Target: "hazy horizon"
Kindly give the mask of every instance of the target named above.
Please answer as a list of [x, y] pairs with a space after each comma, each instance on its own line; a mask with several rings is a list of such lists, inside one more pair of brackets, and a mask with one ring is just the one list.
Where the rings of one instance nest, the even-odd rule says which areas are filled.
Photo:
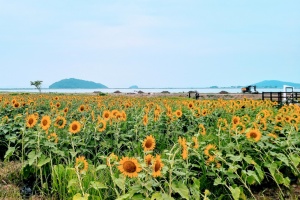
[[101, 83], [111, 88], [129, 87], [136, 84], [141, 88], [178, 88], [224, 86], [244, 86], [266, 80], [277, 80], [289, 82], [300, 83], [300, 23], [299, 0], [282, 1], [278, 0], [254, 1], [242, 1], [238, 0], [218, 1], [190, 0], [186, 1], [172, 0], [160, 1], [156, 0], [98, 1], [94, 0], [86, 1], [37, 1], [33, 0], [23, 1], [19, 0], [11, 1], [0, 0], [0, 88], [30, 88], [30, 81], [43, 80], [42, 87], [46, 88], [53, 83], [69, 77]]

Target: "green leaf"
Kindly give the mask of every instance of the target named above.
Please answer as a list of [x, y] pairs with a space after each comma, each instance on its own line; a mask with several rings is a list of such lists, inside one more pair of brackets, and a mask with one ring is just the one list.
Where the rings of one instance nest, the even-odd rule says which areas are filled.
[[91, 186], [92, 187], [97, 190], [101, 189], [105, 189], [108, 187], [106, 186], [102, 183], [97, 181], [92, 181], [90, 182]]
[[253, 164], [253, 158], [252, 160], [251, 156], [247, 155], [247, 156], [242, 158], [249, 164]]
[[65, 152], [63, 151], [58, 150], [54, 149], [56, 150], [52, 150], [53, 153], [63, 157], [65, 157]]
[[77, 194], [73, 196], [73, 200], [88, 200], [89, 194], [86, 193], [83, 197], [80, 193], [77, 193]]
[[122, 200], [131, 198], [132, 195], [128, 193], [126, 194], [125, 194], [117, 198], [116, 200]]
[[74, 186], [77, 185], [77, 179], [72, 179], [68, 181], [68, 186], [67, 187], [69, 188]]
[[238, 179], [239, 177], [239, 176], [233, 173], [229, 172], [227, 174], [228, 178], [233, 179]]
[[76, 152], [72, 150], [71, 149], [70, 153], [73, 159], [74, 158], [75, 158], [78, 152]]
[[290, 179], [287, 177], [283, 179], [283, 183], [288, 189], [290, 186]]
[[275, 171], [277, 168], [278, 167], [276, 162], [271, 163], [273, 164], [268, 164], [270, 163], [265, 164], [266, 166], [270, 172], [272, 176], [273, 177], [274, 177]]
[[99, 165], [96, 169], [96, 171], [103, 170], [101, 169], [106, 169], [108, 167], [105, 165]]
[[177, 181], [179, 182], [175, 182], [175, 180], [172, 185], [172, 189], [176, 192], [180, 194], [182, 198], [187, 199], [189, 199], [189, 190], [185, 184], [181, 182]]
[[186, 174], [186, 173], [175, 170], [172, 172], [178, 176], [185, 176]]
[[299, 167], [298, 166], [300, 162], [300, 157], [296, 154], [292, 154], [291, 153], [290, 158], [295, 167]]
[[228, 172], [232, 173], [236, 172], [239, 167], [240, 169], [240, 166], [238, 165], [229, 165], [229, 167]]
[[37, 160], [36, 159], [40, 157], [42, 153], [35, 154], [35, 151], [31, 151], [28, 155], [28, 159], [29, 157], [28, 162], [28, 163], [30, 166], [34, 164], [33, 163]]
[[158, 192], [157, 192], [153, 194], [151, 198], [151, 200], [173, 200], [175, 199], [171, 197], [166, 194]]
[[4, 159], [7, 160], [11, 157], [9, 156], [12, 156], [15, 150], [15, 147], [9, 147], [5, 154]]
[[216, 178], [214, 182], [214, 186], [221, 185], [225, 185], [225, 181], [221, 181], [223, 180], [220, 178]]
[[248, 176], [247, 178], [247, 182], [250, 184], [253, 184], [257, 182], [260, 183], [260, 179], [259, 178], [255, 172], [256, 171], [249, 170], [246, 172]]
[[239, 200], [240, 196], [240, 188], [238, 187], [234, 188], [231, 186], [230, 185], [229, 189], [234, 199], [235, 200]]
[[113, 180], [118, 187], [123, 191], [125, 191], [125, 178], [121, 177], [119, 178], [113, 178]]
[[264, 172], [262, 171], [260, 166], [259, 165], [255, 165], [255, 170], [258, 175], [258, 176], [260, 179], [259, 183], [260, 182], [264, 179]]
[[144, 184], [143, 185], [148, 191], [153, 192], [152, 185], [153, 187], [153, 182], [149, 181]]
[[228, 158], [235, 162], [241, 161], [242, 160], [241, 156], [235, 156], [231, 154], [228, 154], [227, 157], [230, 157]]
[[52, 160], [48, 157], [47, 159], [46, 156], [42, 154], [39, 160], [37, 165], [38, 167], [42, 167], [42, 166], [51, 161]]
[[17, 139], [17, 136], [14, 134], [10, 136], [6, 136], [6, 139], [10, 141], [11, 143], [15, 143]]
[[284, 162], [288, 167], [289, 165], [289, 161], [287, 157], [282, 153], [280, 153], [270, 152], [271, 155], [277, 158], [281, 161]]
[[200, 198], [200, 180], [193, 177], [192, 180], [193, 178], [193, 185], [191, 185], [190, 190], [192, 194], [193, 198], [191, 199], [199, 200]]
[[132, 196], [131, 199], [134, 200], [145, 200], [145, 197], [141, 194], [136, 194]]
[[280, 153], [278, 155], [277, 153], [277, 158], [283, 162], [288, 166], [289, 166], [289, 160], [288, 159], [284, 154]]
[[248, 184], [252, 185], [256, 183], [256, 180], [254, 176], [247, 176], [246, 180]]

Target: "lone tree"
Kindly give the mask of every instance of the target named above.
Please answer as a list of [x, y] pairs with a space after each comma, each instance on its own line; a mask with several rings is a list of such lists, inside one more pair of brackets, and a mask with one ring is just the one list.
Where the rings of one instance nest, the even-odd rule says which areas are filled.
[[41, 94], [41, 85], [43, 81], [38, 80], [36, 81], [30, 81], [30, 84], [36, 87], [39, 91]]

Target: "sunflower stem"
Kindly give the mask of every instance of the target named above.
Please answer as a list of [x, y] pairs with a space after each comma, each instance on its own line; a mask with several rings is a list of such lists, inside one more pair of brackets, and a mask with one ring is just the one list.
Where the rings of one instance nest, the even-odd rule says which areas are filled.
[[[180, 149], [178, 148], [174, 153], [172, 159], [170, 159], [171, 157], [171, 155], [169, 156], [169, 161], [171, 160], [170, 164], [169, 175], [169, 195], [171, 198], [172, 190], [172, 176], [174, 161], [176, 155]], [[171, 150], [170, 152], [170, 154], [173, 150], [177, 145], [175, 144]]]
[[81, 181], [82, 183], [82, 177], [81, 179], [80, 173], [78, 167], [79, 166], [75, 166], [76, 173], [78, 180], [80, 189], [82, 193], [83, 198], [85, 194], [85, 193], [83, 189], [83, 188]]
[[109, 157], [108, 161], [110, 172], [110, 173], [114, 187], [114, 189], [117, 195], [117, 197], [120, 197], [120, 195], [117, 189], [116, 184], [114, 180], [115, 179], [113, 174], [112, 167], [110, 161], [111, 158]]

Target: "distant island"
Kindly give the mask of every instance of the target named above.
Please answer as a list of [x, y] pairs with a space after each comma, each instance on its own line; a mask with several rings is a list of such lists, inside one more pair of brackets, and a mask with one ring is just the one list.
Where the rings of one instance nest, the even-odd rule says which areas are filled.
[[264, 80], [264, 81], [253, 84], [250, 85], [256, 85], [257, 88], [283, 88], [283, 85], [286, 85], [291, 86], [296, 88], [300, 88], [300, 84], [299, 83], [287, 82], [280, 81], [276, 80]]
[[128, 88], [130, 89], [136, 89], [140, 88], [136, 85], [133, 85]]
[[[279, 88], [279, 89], [283, 88], [284, 85], [290, 86], [296, 88], [300, 88], [300, 83], [287, 82], [276, 80], [265, 80], [257, 83], [253, 83], [248, 85], [240, 86], [230, 86], [230, 88], [240, 88], [252, 85], [257, 87], [258, 88]], [[218, 86], [212, 86], [209, 88], [215, 88]]]
[[54, 83], [49, 86], [49, 89], [93, 89], [104, 88], [108, 88], [108, 87], [102, 84], [93, 82], [91, 81], [82, 80], [73, 78], [68, 78], [70, 79], [64, 79]]
[[[108, 88], [108, 87], [100, 83], [96, 83], [91, 81], [77, 79], [73, 78], [68, 78], [70, 79], [64, 79], [54, 83], [49, 86], [49, 89], [99, 89]], [[254, 85], [258, 88], [283, 88], [283, 85], [286, 85], [291, 86], [295, 88], [300, 88], [300, 83], [287, 82], [276, 80], [266, 80], [256, 83], [248, 84], [250, 85]], [[209, 87], [203, 87], [206, 88], [216, 89], [221, 88], [240, 88], [248, 86], [249, 85], [240, 86], [242, 85], [236, 86], [225, 87], [219, 86], [214, 85]], [[133, 85], [128, 88], [130, 89], [139, 89], [138, 85]]]

